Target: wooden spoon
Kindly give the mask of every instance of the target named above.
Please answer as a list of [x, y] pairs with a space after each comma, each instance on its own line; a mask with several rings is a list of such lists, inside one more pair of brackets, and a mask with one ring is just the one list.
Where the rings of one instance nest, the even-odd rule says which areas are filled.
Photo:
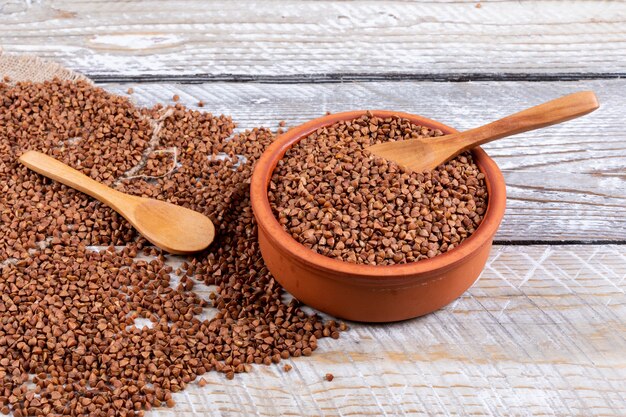
[[472, 148], [497, 139], [559, 123], [581, 116], [596, 110], [599, 106], [596, 96], [592, 91], [583, 91], [561, 97], [511, 115], [483, 126], [459, 133], [447, 135], [437, 138], [420, 138], [401, 141], [395, 141], [378, 144], [365, 148], [370, 152], [376, 155], [392, 161], [407, 169], [419, 172], [431, 170], [461, 153]]
[[200, 251], [208, 247], [214, 238], [215, 232], [214, 226], [210, 219], [203, 215], [192, 210], [169, 203], [153, 199], [129, 195], [110, 188], [84, 175], [78, 171], [51, 157], [36, 151], [27, 151], [18, 159], [22, 164], [38, 173], [76, 189], [93, 197], [114, 209], [133, 225], [137, 231], [153, 244], [173, 254], [188, 254]]

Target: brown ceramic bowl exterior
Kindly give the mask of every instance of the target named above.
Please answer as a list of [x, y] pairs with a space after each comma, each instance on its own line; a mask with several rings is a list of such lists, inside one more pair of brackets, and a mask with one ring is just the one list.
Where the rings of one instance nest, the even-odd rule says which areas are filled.
[[[258, 234], [261, 253], [270, 271], [286, 290], [301, 301], [319, 310], [343, 319], [368, 322], [387, 322], [403, 320], [423, 315], [443, 307], [461, 295], [475, 282], [485, 265], [492, 245], [492, 241], [504, 214], [506, 196], [503, 176], [494, 161], [479, 147], [471, 151], [479, 168], [485, 175], [489, 198], [487, 211], [481, 224], [474, 233], [457, 247], [434, 258], [406, 264], [381, 266], [349, 263], [321, 255], [305, 247], [290, 236], [277, 221], [272, 212], [267, 195], [268, 185], [277, 163], [291, 146], [321, 127], [332, 125], [338, 121], [355, 119], [363, 115], [366, 111], [351, 111], [321, 117], [294, 128], [279, 137], [267, 149], [257, 163], [251, 182], [251, 203], [258, 225]], [[415, 115], [390, 111], [371, 111], [374, 115], [383, 118], [393, 116], [405, 118], [416, 124], [438, 129], [446, 133], [456, 133], [456, 130], [440, 123]]]

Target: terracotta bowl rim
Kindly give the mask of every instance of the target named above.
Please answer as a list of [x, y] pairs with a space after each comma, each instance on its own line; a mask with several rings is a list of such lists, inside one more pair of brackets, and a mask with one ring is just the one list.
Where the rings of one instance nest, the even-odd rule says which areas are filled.
[[416, 275], [443, 272], [470, 258], [485, 244], [490, 244], [504, 214], [506, 202], [506, 189], [504, 179], [500, 170], [494, 161], [479, 147], [472, 149], [473, 157], [481, 172], [485, 174], [488, 196], [488, 206], [482, 222], [472, 235], [450, 251], [432, 258], [404, 264], [390, 265], [372, 265], [351, 263], [322, 255], [306, 247], [291, 236], [279, 223], [271, 209], [267, 193], [269, 181], [278, 162], [289, 148], [319, 128], [331, 125], [339, 121], [355, 119], [369, 111], [375, 116], [383, 118], [394, 116], [408, 119], [416, 124], [438, 129], [448, 134], [459, 131], [441, 123], [421, 116], [397, 111], [379, 110], [356, 110], [346, 112], [336, 113], [314, 119], [289, 130], [275, 139], [258, 160], [252, 176], [250, 188], [252, 209], [259, 229], [263, 229], [266, 237], [279, 251], [306, 266], [334, 276], [341, 275], [347, 277], [378, 281], [393, 278], [415, 278]]

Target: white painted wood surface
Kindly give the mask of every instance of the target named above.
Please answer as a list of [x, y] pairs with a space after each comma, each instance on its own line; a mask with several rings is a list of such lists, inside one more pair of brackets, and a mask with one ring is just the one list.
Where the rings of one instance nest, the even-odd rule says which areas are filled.
[[624, 72], [626, 61], [626, 3], [622, 1], [552, 1], [530, 0], [524, 1], [496, 0], [472, 1], [279, 1], [249, 2], [185, 0], [181, 1], [133, 1], [4, 0], [0, 4], [0, 41], [7, 52], [26, 53], [56, 60], [70, 67], [93, 75], [182, 74], [222, 74], [275, 75], [341, 73], [480, 73]]
[[[189, 417], [203, 415], [228, 416], [384, 416], [625, 416], [626, 410], [626, 246], [495, 246], [479, 281], [463, 296], [442, 310], [418, 319], [387, 325], [350, 324], [350, 329], [337, 340], [322, 339], [314, 355], [285, 361], [294, 367], [289, 373], [282, 370], [283, 362], [269, 367], [255, 366], [250, 374], [238, 374], [232, 382], [214, 371], [203, 376], [210, 384], [201, 388], [195, 383], [173, 397], [178, 401], [175, 409], [155, 409], [146, 415]], [[324, 380], [326, 372], [336, 376], [332, 383]]]
[[626, 238], [626, 133], [624, 127], [624, 99], [626, 92], [626, 80], [602, 80], [578, 82], [488, 82], [468, 83], [384, 82], [329, 84], [259, 84], [255, 83], [153, 84], [105, 84], [106, 89], [122, 94], [132, 85], [134, 92], [131, 97], [138, 105], [149, 106], [161, 102], [173, 104], [172, 95], [179, 95], [181, 103], [194, 108], [201, 99], [205, 104], [202, 110], [231, 115], [242, 129], [258, 126], [277, 128], [278, 121], [285, 120], [288, 126], [294, 126], [330, 111], [336, 112], [354, 109], [389, 109], [419, 114], [441, 121], [459, 129], [468, 129], [536, 104], [576, 91], [590, 89], [596, 91], [602, 108], [587, 116], [542, 130], [522, 134], [486, 145], [486, 149], [503, 170], [507, 184], [508, 197], [505, 218], [496, 238], [501, 241], [622, 240]]

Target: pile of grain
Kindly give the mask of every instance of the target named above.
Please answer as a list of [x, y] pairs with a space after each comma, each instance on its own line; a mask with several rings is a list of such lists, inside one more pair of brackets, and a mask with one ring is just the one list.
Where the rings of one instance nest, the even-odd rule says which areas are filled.
[[[234, 123], [228, 118], [189, 110], [179, 104], [171, 108], [136, 109], [129, 101], [82, 82], [53, 81], [39, 84], [21, 83], [14, 86], [0, 83], [0, 318], [0, 411], [15, 415], [140, 415], [152, 406], [173, 405], [171, 392], [179, 391], [199, 375], [215, 369], [231, 379], [235, 373], [248, 371], [251, 364], [271, 364], [291, 356], [310, 355], [320, 337], [338, 337], [343, 325], [304, 314], [295, 302], [281, 302], [282, 290], [269, 273], [261, 260], [249, 198], [249, 181], [254, 163], [274, 136], [268, 129], [257, 129], [233, 136]], [[208, 251], [188, 260], [180, 271], [171, 271], [162, 254], [150, 246], [119, 216], [107, 207], [82, 194], [32, 172], [17, 163], [18, 156], [27, 149], [42, 151], [121, 191], [162, 199], [208, 214], [218, 228], [217, 239]], [[202, 299], [192, 291], [195, 279], [218, 287], [210, 300]], [[218, 310], [214, 319], [204, 321], [197, 316], [210, 305]], [[138, 317], [150, 319], [152, 326], [138, 327], [134, 321]], [[171, 272], [178, 272], [180, 283], [172, 288]], [[152, 260], [134, 259], [143, 249]], [[100, 252], [87, 247], [94, 245], [111, 247]]]

